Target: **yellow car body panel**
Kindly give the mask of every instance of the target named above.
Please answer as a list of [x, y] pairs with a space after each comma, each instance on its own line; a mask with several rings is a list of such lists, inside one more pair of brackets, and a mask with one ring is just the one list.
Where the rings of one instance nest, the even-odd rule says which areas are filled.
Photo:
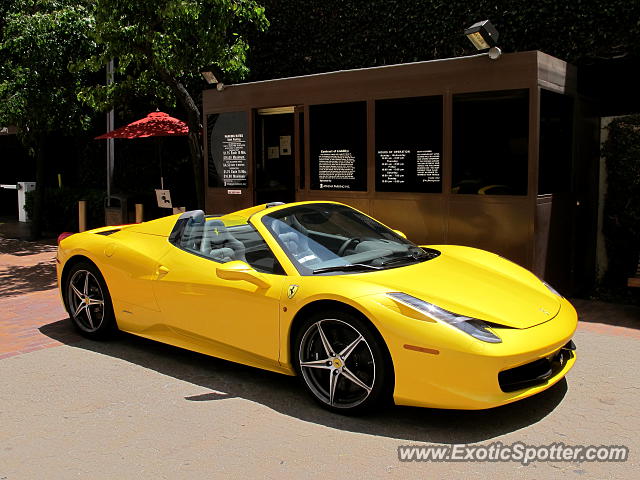
[[[171, 244], [168, 238], [180, 215], [175, 215], [137, 225], [105, 228], [73, 235], [61, 241], [58, 252], [58, 282], [63, 285], [63, 271], [70, 260], [85, 256], [101, 270], [111, 295], [118, 327], [130, 333], [236, 362], [286, 374], [293, 375], [291, 344], [292, 327], [300, 310], [318, 301], [331, 301], [350, 306], [369, 320], [381, 335], [392, 359], [395, 378], [394, 399], [397, 404], [444, 408], [477, 409], [494, 407], [538, 393], [560, 380], [575, 362], [575, 354], [550, 378], [542, 384], [508, 393], [501, 390], [498, 380], [499, 372], [543, 358], [557, 351], [571, 339], [577, 324], [577, 314], [569, 302], [551, 292], [530, 272], [495, 254], [467, 247], [444, 245], [428, 247], [441, 251], [441, 256], [422, 263], [372, 272], [331, 275], [301, 275], [263, 223], [262, 218], [271, 212], [301, 204], [335, 202], [301, 202], [268, 208], [258, 206], [221, 217], [237, 223], [248, 222], [260, 233], [285, 271], [282, 275], [255, 272], [259, 285], [245, 281], [223, 279], [216, 273], [222, 264], [190, 253]], [[483, 342], [450, 325], [435, 320], [389, 297], [388, 292], [403, 292], [450, 311], [496, 324], [492, 329], [502, 340], [501, 344]]]
[[280, 348], [278, 340], [280, 304], [280, 297], [286, 277], [279, 275], [261, 274], [270, 287], [262, 288], [248, 282], [223, 280], [216, 275], [216, 265], [209, 259], [198, 257], [179, 249], [173, 249], [160, 261], [169, 269], [168, 273], [161, 275], [154, 287], [157, 298], [165, 317], [165, 325], [172, 331], [205, 343], [209, 339], [215, 339], [216, 349], [225, 348], [224, 358], [256, 366], [269, 365], [271, 369], [281, 370], [278, 363]]

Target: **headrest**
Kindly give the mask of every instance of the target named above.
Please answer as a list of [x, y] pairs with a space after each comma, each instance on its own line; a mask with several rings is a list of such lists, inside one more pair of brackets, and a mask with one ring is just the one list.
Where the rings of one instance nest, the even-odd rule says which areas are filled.
[[278, 235], [278, 237], [283, 244], [287, 250], [294, 254], [298, 252], [300, 239], [298, 234], [294, 232], [289, 232], [287, 233], [283, 233]]
[[226, 231], [226, 228], [224, 224], [221, 220], [215, 219], [214, 220], [210, 220], [205, 223], [205, 229], [209, 231], [213, 230], [216, 227], [220, 228], [221, 227], [225, 229]]
[[213, 244], [218, 245], [230, 240], [230, 236], [224, 223], [220, 220], [210, 220], [205, 223], [204, 230], [202, 250], [205, 251]]

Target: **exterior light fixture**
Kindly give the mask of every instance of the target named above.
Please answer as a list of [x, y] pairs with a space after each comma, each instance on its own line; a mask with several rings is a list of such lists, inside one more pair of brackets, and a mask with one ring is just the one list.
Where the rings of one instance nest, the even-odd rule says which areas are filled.
[[215, 86], [218, 91], [222, 91], [224, 89], [224, 85], [220, 79], [222, 78], [222, 72], [218, 67], [214, 65], [210, 65], [202, 69], [200, 73], [209, 86]]
[[497, 43], [499, 36], [498, 32], [489, 20], [485, 20], [476, 23], [464, 30], [464, 33], [478, 51], [482, 52], [487, 51], [490, 59], [495, 60], [499, 58], [502, 52], [497, 46]]
[[216, 84], [219, 82], [218, 81], [214, 73], [210, 71], [202, 71], [201, 74], [205, 81], [209, 84]]

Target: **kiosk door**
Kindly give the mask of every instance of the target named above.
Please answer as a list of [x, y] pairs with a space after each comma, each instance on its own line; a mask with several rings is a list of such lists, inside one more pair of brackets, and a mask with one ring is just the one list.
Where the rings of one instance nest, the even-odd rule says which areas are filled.
[[255, 118], [255, 204], [259, 204], [271, 202], [295, 202], [295, 157], [295, 119], [294, 106], [274, 108], [259, 109]]

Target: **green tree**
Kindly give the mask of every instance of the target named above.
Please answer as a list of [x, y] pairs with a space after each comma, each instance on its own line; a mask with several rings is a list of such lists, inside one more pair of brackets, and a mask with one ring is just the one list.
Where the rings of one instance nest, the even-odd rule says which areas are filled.
[[77, 97], [80, 88], [89, 84], [88, 74], [69, 71], [69, 62], [91, 56], [93, 45], [86, 33], [93, 27], [90, 3], [82, 0], [11, 0], [3, 5], [0, 26], [0, 125], [16, 125], [20, 140], [36, 160], [36, 174], [37, 188], [35, 197], [32, 230], [35, 237], [41, 234], [43, 204], [46, 185], [45, 176], [47, 144], [52, 135], [76, 132], [88, 126], [90, 122], [90, 111], [82, 106]]
[[189, 130], [188, 139], [199, 207], [204, 207], [203, 160], [201, 135], [202, 127], [198, 93], [203, 89], [199, 71], [204, 67], [215, 64], [224, 73], [226, 81], [236, 81], [245, 77], [248, 71], [245, 63], [248, 46], [245, 40], [247, 30], [264, 30], [268, 25], [263, 8], [252, 0], [95, 0], [96, 26], [93, 37], [100, 49], [100, 53], [84, 63], [84, 67], [97, 71], [111, 59], [116, 59], [115, 82], [111, 86], [97, 85], [84, 91], [81, 98], [97, 109], [106, 109], [118, 104], [132, 94], [143, 95], [153, 94], [157, 99], [169, 105], [179, 104], [186, 113]]

